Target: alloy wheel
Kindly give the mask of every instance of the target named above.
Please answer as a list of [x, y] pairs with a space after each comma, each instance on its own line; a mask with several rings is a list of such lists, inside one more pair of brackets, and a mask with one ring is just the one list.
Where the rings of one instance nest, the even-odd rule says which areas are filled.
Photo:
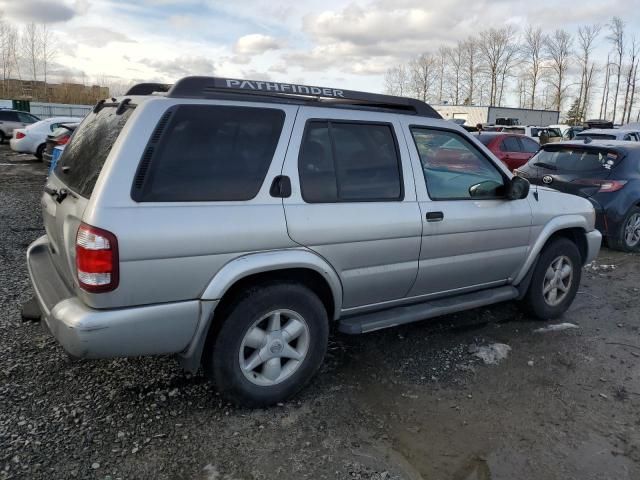
[[566, 256], [559, 256], [551, 262], [545, 274], [543, 282], [543, 295], [546, 303], [551, 306], [555, 306], [561, 303], [567, 296], [571, 287], [573, 276], [573, 266], [571, 260]]

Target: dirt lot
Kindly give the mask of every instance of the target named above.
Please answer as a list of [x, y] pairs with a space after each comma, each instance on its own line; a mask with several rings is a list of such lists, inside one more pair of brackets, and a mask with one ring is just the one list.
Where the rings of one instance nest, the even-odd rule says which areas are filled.
[[[295, 400], [272, 409], [252, 411], [225, 406], [201, 374], [191, 376], [182, 372], [173, 358], [140, 358], [83, 362], [71, 361], [39, 325], [21, 322], [18, 305], [32, 295], [25, 266], [25, 248], [42, 233], [38, 201], [46, 169], [28, 156], [11, 155], [5, 145], [0, 150], [0, 478], [59, 479], [75, 478], [124, 479], [448, 479], [459, 480], [518, 479], [639, 479], [640, 473], [640, 307], [638, 303], [640, 258], [603, 249], [597, 262], [585, 268], [582, 285], [574, 305], [560, 322], [569, 322], [579, 327], [543, 333], [534, 330], [549, 325], [524, 318], [512, 303], [357, 337], [333, 334], [325, 366], [312, 385]], [[472, 354], [478, 348], [498, 343], [511, 347], [508, 357], [497, 364], [487, 364]]]

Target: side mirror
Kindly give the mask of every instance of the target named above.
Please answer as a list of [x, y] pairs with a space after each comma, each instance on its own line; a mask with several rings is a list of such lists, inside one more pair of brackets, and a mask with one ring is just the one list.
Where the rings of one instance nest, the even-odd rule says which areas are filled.
[[517, 176], [513, 176], [506, 186], [506, 198], [510, 200], [514, 200], [523, 199], [527, 197], [529, 193], [530, 187], [529, 181], [524, 178]]

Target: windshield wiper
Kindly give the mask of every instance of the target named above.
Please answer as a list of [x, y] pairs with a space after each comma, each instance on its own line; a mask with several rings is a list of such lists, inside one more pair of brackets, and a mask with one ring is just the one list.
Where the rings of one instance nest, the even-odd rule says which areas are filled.
[[542, 167], [551, 170], [557, 170], [557, 167], [554, 165], [549, 164], [542, 162], [537, 162], [533, 164], [533, 166]]

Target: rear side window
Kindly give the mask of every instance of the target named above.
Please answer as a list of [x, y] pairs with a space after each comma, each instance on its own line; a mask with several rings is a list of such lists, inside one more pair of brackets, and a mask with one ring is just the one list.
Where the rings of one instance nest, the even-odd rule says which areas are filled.
[[538, 143], [534, 141], [527, 137], [520, 137], [519, 139], [522, 145], [523, 151], [523, 152], [530, 153], [535, 153], [539, 150], [540, 146]]
[[10, 111], [0, 111], [0, 121], [18, 122], [18, 117], [16, 112]]
[[385, 124], [354, 123], [338, 121], [311, 121], [307, 124], [299, 158], [299, 172], [303, 199], [309, 203], [322, 203], [376, 201], [400, 201], [403, 195], [401, 169], [397, 146], [391, 125]]
[[105, 106], [96, 113], [91, 112], [75, 131], [56, 166], [55, 171], [56, 176], [64, 182], [71, 189], [86, 198], [90, 197], [105, 161], [119, 135], [131, 114], [132, 108], [127, 108], [121, 114], [117, 114], [115, 105]]
[[537, 165], [542, 167], [567, 172], [575, 172], [601, 170], [604, 169], [609, 170], [615, 166], [619, 161], [621, 157], [617, 152], [605, 150], [578, 148], [554, 148], [549, 150], [545, 149], [542, 150], [530, 161], [533, 166]]
[[171, 112], [169, 121], [157, 145], [150, 144], [145, 152], [145, 156], [151, 155], [148, 170], [144, 165], [144, 157], [138, 171], [132, 197], [138, 201], [157, 202], [168, 201], [246, 201], [256, 196], [266, 176], [279, 140], [285, 117], [284, 111], [277, 109], [204, 105], [181, 105]]

